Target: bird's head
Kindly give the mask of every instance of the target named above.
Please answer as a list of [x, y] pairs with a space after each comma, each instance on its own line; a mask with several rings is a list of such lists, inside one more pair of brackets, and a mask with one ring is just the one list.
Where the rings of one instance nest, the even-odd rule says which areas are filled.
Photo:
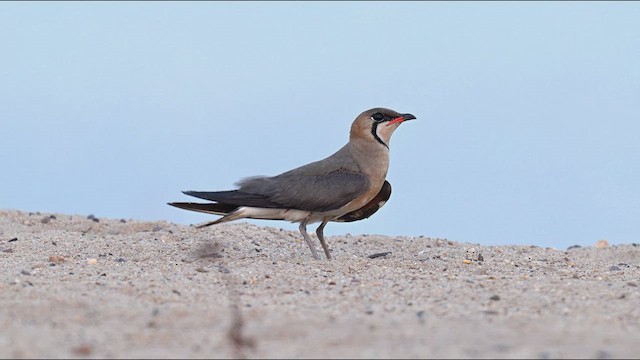
[[402, 114], [390, 109], [382, 108], [375, 108], [362, 112], [352, 124], [350, 136], [351, 139], [363, 139], [369, 141], [374, 141], [388, 148], [389, 141], [392, 134], [402, 122], [409, 120], [416, 119], [414, 115], [406, 113]]

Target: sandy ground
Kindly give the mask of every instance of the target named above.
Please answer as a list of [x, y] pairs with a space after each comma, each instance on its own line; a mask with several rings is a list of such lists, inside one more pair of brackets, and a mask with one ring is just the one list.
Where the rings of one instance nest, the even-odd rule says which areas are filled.
[[[49, 214], [0, 210], [0, 357], [5, 358], [230, 358], [333, 358], [396, 357], [599, 358], [640, 357], [640, 247], [636, 244], [558, 249], [529, 246], [483, 246], [422, 237], [353, 236], [327, 237], [335, 260], [312, 261], [308, 247], [296, 232], [239, 223], [224, 224], [203, 229], [169, 223], [95, 218], [84, 215]], [[368, 256], [388, 252], [386, 256]]]

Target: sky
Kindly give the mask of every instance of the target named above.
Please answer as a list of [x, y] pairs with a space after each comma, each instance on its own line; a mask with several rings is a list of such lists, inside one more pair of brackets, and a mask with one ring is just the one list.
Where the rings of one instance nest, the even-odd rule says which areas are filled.
[[[370, 219], [352, 223], [330, 223], [325, 235], [376, 234], [395, 236], [423, 236], [484, 245], [532, 245], [562, 249], [574, 245], [589, 246], [604, 238], [612, 244], [640, 242], [640, 2], [291, 2], [0, 2], [0, 209], [143, 220], [164, 220], [181, 224], [197, 224], [217, 217], [169, 207], [167, 201], [191, 201], [181, 190], [232, 190], [239, 179], [255, 175], [274, 175], [332, 154], [347, 142], [351, 122], [361, 111], [380, 106], [415, 115], [417, 120], [403, 123], [392, 138], [388, 179], [394, 188], [390, 201]], [[257, 225], [296, 230], [298, 225], [282, 221], [242, 220]]]

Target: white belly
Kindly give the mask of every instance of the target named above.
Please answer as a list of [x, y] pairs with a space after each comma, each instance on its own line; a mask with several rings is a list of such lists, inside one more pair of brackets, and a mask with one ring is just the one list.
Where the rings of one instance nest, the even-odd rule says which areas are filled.
[[280, 220], [284, 220], [294, 222], [299, 222], [310, 216], [310, 212], [308, 211], [291, 209], [276, 209], [268, 208], [246, 207], [240, 207], [234, 212], [241, 217], [257, 219]]

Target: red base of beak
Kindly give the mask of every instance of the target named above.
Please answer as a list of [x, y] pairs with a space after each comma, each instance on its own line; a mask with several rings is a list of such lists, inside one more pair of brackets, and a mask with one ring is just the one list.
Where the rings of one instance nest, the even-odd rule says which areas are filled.
[[387, 126], [389, 126], [396, 123], [400, 123], [406, 120], [403, 116], [401, 116], [392, 120], [387, 123]]

